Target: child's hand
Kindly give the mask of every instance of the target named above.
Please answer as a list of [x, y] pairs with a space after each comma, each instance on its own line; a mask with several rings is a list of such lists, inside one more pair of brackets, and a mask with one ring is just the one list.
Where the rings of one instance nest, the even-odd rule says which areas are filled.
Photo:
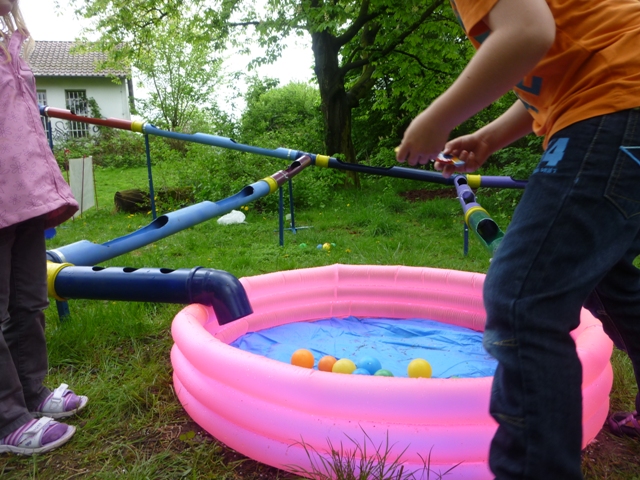
[[448, 142], [445, 146], [443, 153], [447, 155], [452, 155], [458, 157], [463, 163], [458, 165], [440, 162], [436, 160], [435, 165], [436, 170], [442, 171], [444, 177], [448, 177], [455, 172], [467, 173], [476, 171], [484, 164], [491, 153], [493, 151], [483, 138], [483, 137], [476, 132], [476, 133], [459, 137]]
[[424, 111], [413, 120], [405, 132], [403, 139], [400, 145], [396, 150], [396, 157], [397, 161], [402, 163], [406, 161], [409, 165], [414, 166], [418, 164], [425, 164], [432, 160], [435, 160], [445, 144], [450, 132], [447, 128], [443, 128], [443, 122], [433, 118], [429, 109]]

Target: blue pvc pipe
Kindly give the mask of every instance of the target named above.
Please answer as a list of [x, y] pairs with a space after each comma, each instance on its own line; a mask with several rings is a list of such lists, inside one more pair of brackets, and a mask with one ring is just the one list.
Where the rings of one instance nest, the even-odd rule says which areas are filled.
[[176, 270], [157, 268], [84, 267], [66, 266], [57, 271], [54, 281], [54, 290], [56, 295], [66, 300], [75, 299], [107, 300], [188, 304], [197, 303], [212, 306], [219, 324], [225, 324], [252, 313], [252, 309], [245, 290], [237, 278], [228, 272], [200, 267]]
[[480, 187], [499, 188], [513, 188], [524, 189], [529, 181], [525, 180], [517, 180], [512, 177], [504, 176], [493, 176], [475, 175], [480, 178]]
[[[455, 185], [454, 180], [459, 177], [466, 178], [466, 175], [456, 175], [446, 178], [440, 173], [433, 171], [416, 168], [412, 168], [396, 166], [388, 167], [375, 167], [358, 164], [346, 163], [332, 157], [327, 161], [327, 167], [343, 170], [353, 171], [368, 174], [423, 181], [433, 183], [448, 185]], [[528, 181], [512, 179], [512, 177], [500, 176], [489, 176], [473, 175], [481, 187], [514, 188], [525, 188]], [[316, 155], [308, 154], [315, 162]]]
[[279, 148], [272, 150], [238, 143], [230, 138], [201, 133], [187, 134], [163, 130], [149, 124], [144, 124], [143, 129], [144, 133], [191, 142], [209, 145], [234, 150], [293, 161], [304, 153], [298, 151], [284, 148]]
[[[187, 134], [163, 130], [146, 123], [143, 127], [143, 133], [159, 136], [204, 144], [244, 152], [289, 160], [294, 160], [304, 155], [309, 156], [314, 164], [319, 155], [283, 148], [269, 149], [238, 143], [232, 139], [203, 133]], [[453, 181], [454, 177], [446, 178], [439, 172], [397, 166], [387, 167], [376, 167], [344, 162], [330, 156], [326, 167], [337, 169], [391, 177], [417, 180], [448, 185], [454, 185]], [[516, 180], [511, 177], [486, 177], [480, 176], [480, 186], [504, 188], [525, 188], [527, 181]]]
[[75, 265], [92, 266], [137, 249], [212, 218], [229, 212], [234, 209], [264, 196], [270, 192], [270, 186], [266, 181], [262, 180], [243, 188], [237, 194], [217, 202], [206, 201], [160, 216], [149, 224], [132, 233], [101, 244], [97, 244], [84, 240], [52, 250], [47, 251], [48, 260], [58, 263], [68, 262]]
[[483, 246], [493, 255], [504, 237], [504, 234], [497, 224], [481, 206], [476, 200], [475, 195], [467, 183], [466, 178], [462, 176], [454, 177], [454, 179], [459, 201], [462, 207], [466, 224], [474, 233]]
[[276, 189], [289, 179], [299, 173], [305, 168], [311, 165], [311, 159], [306, 155], [293, 162], [286, 170], [282, 170], [265, 179], [244, 187], [241, 191], [234, 195], [217, 202], [206, 201], [160, 216], [148, 225], [132, 233], [101, 244], [97, 244], [84, 240], [56, 249], [47, 251], [47, 258], [54, 263], [68, 263], [85, 266], [96, 265], [110, 259], [137, 249], [185, 229], [230, 211], [245, 204], [265, 196]]

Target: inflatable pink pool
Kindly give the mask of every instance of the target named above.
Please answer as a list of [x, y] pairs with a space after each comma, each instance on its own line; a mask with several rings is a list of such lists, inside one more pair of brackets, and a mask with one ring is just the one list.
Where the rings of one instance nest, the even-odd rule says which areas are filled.
[[[311, 470], [311, 460], [305, 448], [328, 459], [329, 442], [335, 447], [353, 447], [352, 439], [363, 445], [366, 432], [367, 452], [379, 446], [392, 445], [392, 459], [400, 455], [406, 472], [423, 472], [423, 459], [430, 457], [430, 470], [434, 478], [455, 466], [446, 478], [492, 478], [487, 465], [489, 443], [497, 426], [487, 412], [492, 377], [436, 379], [342, 375], [297, 367], [244, 351], [228, 345], [245, 334], [288, 323], [309, 321], [331, 317], [382, 317], [395, 319], [422, 318], [482, 331], [485, 319], [482, 301], [483, 274], [438, 269], [397, 266], [333, 266], [279, 272], [241, 279], [255, 312], [247, 317], [220, 327], [212, 309], [198, 304], [187, 306], [174, 319], [172, 329], [174, 344], [171, 354], [176, 394], [190, 416], [217, 439], [239, 452], [260, 462], [285, 470]], [[573, 333], [583, 366], [584, 430], [583, 446], [588, 444], [599, 432], [608, 412], [612, 373], [610, 361], [612, 345], [598, 321], [583, 309], [581, 324]]]

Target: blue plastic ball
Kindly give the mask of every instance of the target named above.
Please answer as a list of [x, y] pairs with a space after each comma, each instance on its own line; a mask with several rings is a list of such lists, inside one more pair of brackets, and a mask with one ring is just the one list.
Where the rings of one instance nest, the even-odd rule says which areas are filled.
[[374, 374], [377, 371], [381, 369], [381, 364], [379, 360], [371, 356], [361, 356], [356, 362], [356, 367], [366, 369], [370, 374]]
[[352, 374], [357, 375], [371, 375], [371, 374], [367, 369], [363, 368], [358, 368], [352, 372]]

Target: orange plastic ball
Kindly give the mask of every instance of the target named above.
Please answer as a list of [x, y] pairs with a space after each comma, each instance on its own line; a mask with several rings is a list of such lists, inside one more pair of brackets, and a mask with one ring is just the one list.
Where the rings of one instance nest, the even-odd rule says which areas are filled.
[[291, 364], [301, 367], [308, 368], [313, 368], [315, 360], [312, 352], [306, 349], [298, 349], [292, 354], [291, 359]]
[[333, 365], [335, 364], [337, 360], [334, 356], [326, 355], [321, 358], [318, 363], [318, 367], [319, 371], [332, 372]]

